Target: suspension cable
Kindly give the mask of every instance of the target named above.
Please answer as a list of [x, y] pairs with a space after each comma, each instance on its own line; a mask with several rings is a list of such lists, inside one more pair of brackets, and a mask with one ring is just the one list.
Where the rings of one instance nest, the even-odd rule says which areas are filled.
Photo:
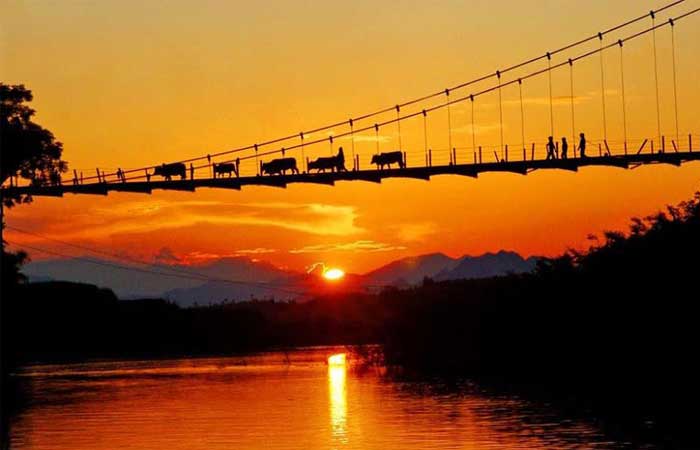
[[522, 148], [525, 152], [525, 132], [524, 111], [524, 107], [522, 91], [522, 80], [518, 78], [519, 96], [520, 101], [521, 123], [521, 138]]
[[661, 141], [660, 107], [658, 77], [657, 55], [656, 36], [655, 15], [654, 11], [651, 11], [650, 14], [652, 22], [652, 32], [653, 50], [654, 72], [655, 87], [656, 101], [657, 123], [657, 134], [659, 145]]
[[403, 148], [402, 144], [401, 129], [400, 110], [400, 106], [396, 104], [396, 112], [397, 122], [398, 136], [399, 150], [402, 150]]
[[428, 158], [428, 145], [427, 124], [427, 113], [425, 109], [423, 109], [422, 112], [423, 117], [424, 139], [424, 146], [426, 162], [426, 166], [429, 165]]
[[[646, 18], [649, 14], [645, 14], [610, 28], [597, 34], [579, 40], [548, 52], [550, 56], [575, 48], [599, 37], [600, 34], [605, 35], [620, 30], [636, 23]], [[293, 134], [254, 144], [210, 154], [209, 157], [216, 157], [254, 149], [279, 143], [295, 138], [298, 134]], [[518, 63], [501, 70], [502, 74], [530, 65], [547, 57], [547, 55], [541, 55]], [[491, 73], [453, 86], [448, 90], [457, 90], [492, 78], [496, 74]], [[444, 91], [440, 91], [400, 103], [401, 107], [412, 105], [442, 95]], [[380, 109], [370, 113], [359, 115], [353, 119], [357, 121], [367, 119], [391, 111], [395, 106]], [[321, 126], [304, 132], [309, 135], [347, 124], [343, 121]], [[686, 0], [675, 0], [651, 12], [655, 14], [676, 7]], [[122, 171], [126, 174], [155, 169], [159, 165], [152, 165]], [[206, 157], [200, 156], [182, 160], [176, 162], [185, 163], [200, 161]], [[96, 179], [97, 176], [84, 177], [84, 180]], [[109, 173], [104, 175], [113, 177], [114, 173]], [[679, 16], [676, 20], [685, 16]]]
[[351, 131], [351, 149], [352, 153], [353, 165], [355, 164], [355, 147], [354, 128], [354, 124], [352, 119], [349, 119], [349, 124]]
[[448, 150], [452, 155], [452, 135], [451, 116], [451, 112], [449, 98], [450, 90], [446, 88], [444, 92], [446, 97], [447, 116], [448, 132]]
[[474, 103], [474, 96], [473, 94], [469, 97], [471, 101], [471, 118], [472, 140], [472, 146], [473, 152], [476, 152], [476, 141], [475, 124]]
[[619, 40], [620, 55], [621, 95], [622, 103], [623, 123], [623, 127], [624, 145], [626, 150], [627, 142], [627, 123], [626, 110], [625, 87], [624, 64], [624, 57], [623, 44], [621, 40]]
[[604, 66], [603, 49], [603, 37], [602, 33], [599, 33], [600, 49], [599, 55], [600, 55], [601, 92], [603, 128], [604, 141], [608, 142], [607, 141], [607, 122], [606, 118], [605, 85]]
[[570, 82], [570, 95], [571, 117], [572, 139], [572, 143], [574, 146], [574, 150], [573, 152], [575, 157], [576, 149], [576, 144], [575, 146], [576, 140], [575, 117], [574, 94], [574, 85], [573, 66], [573, 62], [570, 58], [568, 61], [569, 66]]
[[500, 133], [500, 147], [502, 155], [504, 151], [503, 123], [503, 111], [502, 100], [501, 79], [501, 75], [500, 71], [497, 71], [498, 85], [499, 109]]
[[375, 131], [376, 152], [377, 156], [379, 153], [379, 137], [378, 135], [379, 125], [375, 123], [374, 127]]
[[671, 32], [672, 52], [673, 85], [674, 99], [675, 125], [676, 141], [680, 146], [679, 135], [678, 105], [677, 87], [676, 64], [676, 57], [675, 34], [675, 27], [673, 19], [669, 19], [670, 28]]
[[551, 59], [551, 55], [548, 51], [547, 56], [548, 62], [548, 66], [547, 73], [548, 71], [549, 91], [549, 95], [550, 117], [550, 136], [554, 136], [553, 113], [553, 104], [552, 81], [552, 72]]

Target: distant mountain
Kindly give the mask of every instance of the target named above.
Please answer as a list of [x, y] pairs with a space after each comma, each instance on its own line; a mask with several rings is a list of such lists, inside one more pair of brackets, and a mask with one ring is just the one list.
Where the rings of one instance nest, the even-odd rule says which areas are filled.
[[466, 256], [455, 258], [439, 253], [404, 258], [390, 263], [366, 274], [365, 283], [369, 285], [393, 285], [397, 286], [418, 284], [427, 277], [437, 280], [467, 279], [491, 277], [513, 273], [525, 273], [534, 269], [538, 258], [532, 257], [526, 259], [514, 252], [501, 251], [497, 253], [488, 253], [478, 256]]
[[[164, 264], [148, 265], [131, 264], [122, 262], [117, 263], [97, 258], [90, 258], [91, 262], [81, 259], [60, 259], [31, 262], [23, 267], [23, 273], [32, 281], [60, 280], [87, 283], [112, 289], [118, 297], [124, 299], [150, 297], [162, 297], [168, 292], [197, 288], [215, 279], [238, 280], [249, 282], [268, 282], [285, 278], [297, 274], [277, 268], [266, 262], [255, 261], [245, 257], [224, 258], [203, 264], [189, 266]], [[249, 298], [250, 292], [246, 289], [240, 289], [241, 285], [225, 284], [232, 290], [224, 298]], [[126, 265], [129, 269], [120, 268]]]
[[433, 277], [437, 274], [455, 267], [459, 261], [441, 253], [434, 253], [425, 255], [408, 257], [394, 261], [375, 270], [365, 274], [365, 283], [375, 285], [407, 285], [418, 284], [426, 277]]
[[458, 264], [452, 268], [447, 268], [441, 271], [434, 276], [435, 280], [471, 279], [482, 278], [504, 275], [512, 273], [516, 274], [530, 272], [535, 268], [538, 258], [532, 257], [525, 259], [517, 253], [506, 251], [501, 251], [497, 253], [487, 253], [477, 257], [465, 256], [459, 259]]
[[274, 298], [279, 300], [306, 299], [313, 295], [332, 293], [338, 291], [354, 291], [371, 290], [379, 286], [391, 285], [400, 287], [420, 284], [425, 277], [441, 280], [479, 278], [531, 271], [535, 265], [537, 258], [525, 259], [515, 252], [502, 251], [478, 256], [451, 257], [438, 253], [400, 259], [363, 275], [349, 274], [340, 283], [330, 283], [322, 278], [320, 272], [304, 273], [282, 270], [267, 262], [255, 261], [246, 257], [223, 258], [202, 264], [189, 266], [164, 264], [148, 265], [117, 263], [101, 259], [66, 259], [31, 262], [22, 269], [31, 282], [57, 280], [87, 283], [110, 289], [121, 299], [148, 298], [164, 298], [175, 302], [182, 306], [247, 300], [251, 298]]

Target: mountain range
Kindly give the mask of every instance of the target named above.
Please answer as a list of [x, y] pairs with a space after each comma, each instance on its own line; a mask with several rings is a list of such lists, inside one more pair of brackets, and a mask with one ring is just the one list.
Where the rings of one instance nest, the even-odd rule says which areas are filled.
[[108, 260], [93, 258], [43, 260], [27, 264], [22, 270], [30, 281], [58, 280], [84, 282], [111, 289], [122, 299], [154, 297], [163, 297], [184, 306], [243, 300], [254, 298], [273, 298], [285, 300], [307, 298], [311, 295], [340, 289], [351, 290], [375, 289], [384, 286], [407, 286], [419, 284], [427, 277], [437, 281], [447, 280], [481, 278], [508, 274], [530, 272], [535, 266], [537, 257], [524, 258], [515, 252], [502, 251], [476, 256], [463, 256], [456, 259], [440, 253], [402, 258], [365, 274], [347, 274], [342, 283], [329, 283], [324, 281], [317, 272], [305, 273], [281, 269], [269, 263], [244, 257], [223, 258], [196, 265], [116, 263]]

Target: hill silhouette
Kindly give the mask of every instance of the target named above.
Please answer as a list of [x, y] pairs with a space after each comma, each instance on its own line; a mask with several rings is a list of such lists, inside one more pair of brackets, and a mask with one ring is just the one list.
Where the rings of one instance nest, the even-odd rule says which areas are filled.
[[534, 269], [538, 258], [532, 257], [525, 259], [517, 253], [503, 250], [496, 253], [487, 253], [476, 256], [465, 255], [458, 258], [453, 258], [441, 253], [436, 253], [403, 258], [392, 262], [370, 272], [365, 275], [368, 284], [381, 285], [391, 285], [403, 287], [421, 284], [426, 277], [436, 280], [449, 280], [482, 278], [530, 272]]

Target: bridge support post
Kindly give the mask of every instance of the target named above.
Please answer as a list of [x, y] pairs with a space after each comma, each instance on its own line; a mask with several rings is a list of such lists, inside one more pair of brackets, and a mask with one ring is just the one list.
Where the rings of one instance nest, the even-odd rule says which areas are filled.
[[691, 152], [693, 151], [692, 146], [692, 134], [689, 133], [688, 137], [689, 145], [689, 152]]
[[531, 160], [534, 161], [535, 159], [535, 144], [533, 141], [531, 149]]
[[624, 144], [624, 154], [627, 155], [628, 153], [627, 141], [625, 141]]
[[453, 164], [455, 165], [457, 164], [456, 157], [456, 148], [453, 147], [452, 150], [452, 156]]
[[665, 136], [662, 136], [661, 139], [661, 153], [665, 153]]
[[508, 145], [505, 145], [505, 161], [508, 162]]
[[429, 149], [428, 152], [428, 158], [429, 166], [432, 167], [432, 149]]
[[483, 161], [482, 156], [482, 148], [483, 147], [479, 146], [479, 164], [482, 164]]

